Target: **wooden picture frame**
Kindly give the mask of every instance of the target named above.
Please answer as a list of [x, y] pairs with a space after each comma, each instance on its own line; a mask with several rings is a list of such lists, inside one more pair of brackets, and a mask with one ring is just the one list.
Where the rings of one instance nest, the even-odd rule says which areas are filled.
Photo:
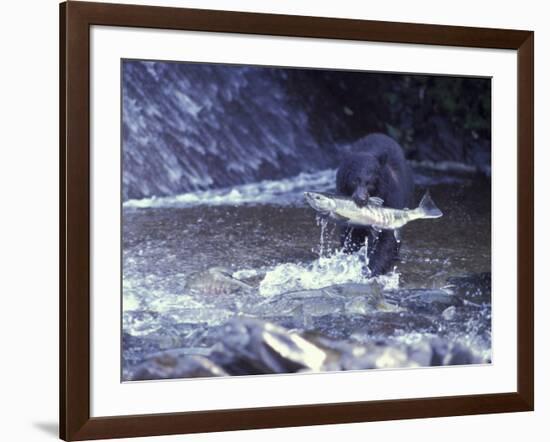
[[[534, 133], [534, 33], [526, 31], [476, 28], [248, 13], [95, 3], [71, 1], [60, 5], [60, 438], [67, 440], [95, 439], [311, 425], [534, 410], [534, 281], [533, 274], [534, 238], [533, 155]], [[518, 51], [518, 71], [518, 209], [517, 213], [518, 263], [517, 309], [518, 313], [517, 360], [517, 391], [476, 395], [275, 407], [90, 418], [90, 125], [90, 29], [92, 25], [220, 32], [300, 37], [506, 49]]]

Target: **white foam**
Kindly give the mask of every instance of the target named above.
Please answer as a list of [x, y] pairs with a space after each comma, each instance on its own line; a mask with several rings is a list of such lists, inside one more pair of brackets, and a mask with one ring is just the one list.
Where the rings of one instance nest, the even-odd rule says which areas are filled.
[[[265, 180], [258, 182], [232, 186], [224, 188], [192, 192], [171, 196], [153, 197], [141, 199], [132, 199], [123, 203], [123, 208], [184, 208], [204, 205], [215, 206], [231, 206], [269, 204], [286, 206], [299, 205], [303, 204], [303, 191], [335, 191], [336, 169], [327, 169], [322, 171], [310, 172], [303, 172], [293, 177], [276, 180]], [[414, 177], [415, 183], [422, 187], [426, 187], [439, 184], [451, 184], [463, 182], [476, 171], [475, 167], [455, 162], [443, 162], [435, 163], [427, 161], [419, 162], [409, 161], [415, 170]], [[180, 179], [179, 175], [174, 179]]]
[[123, 208], [129, 208], [190, 207], [204, 205], [214, 206], [227, 205], [235, 206], [246, 204], [265, 204], [288, 205], [300, 204], [303, 200], [303, 192], [307, 190], [328, 191], [334, 188], [336, 171], [331, 169], [309, 173], [304, 172], [294, 177], [277, 180], [265, 180], [260, 182], [240, 185], [218, 189], [186, 193], [174, 196], [145, 198], [137, 200], [129, 200], [123, 203]]
[[369, 278], [363, 274], [364, 258], [361, 252], [351, 255], [338, 251], [327, 257], [322, 257], [310, 263], [287, 263], [279, 264], [267, 272], [259, 287], [259, 293], [264, 296], [271, 296], [282, 293], [299, 290], [317, 289], [336, 284], [353, 283], [359, 283], [368, 284], [376, 282], [382, 284], [384, 289], [393, 289], [398, 287], [399, 281], [399, 274], [394, 271], [386, 275], [374, 278]]

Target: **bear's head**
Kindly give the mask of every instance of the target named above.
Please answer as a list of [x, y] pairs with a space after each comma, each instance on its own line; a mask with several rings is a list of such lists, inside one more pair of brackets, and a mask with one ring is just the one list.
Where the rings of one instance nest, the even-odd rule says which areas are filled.
[[356, 153], [346, 157], [338, 169], [337, 176], [337, 189], [339, 193], [352, 197], [355, 203], [359, 206], [365, 206], [368, 202], [370, 197], [375, 196], [383, 198], [382, 189], [384, 184], [381, 178], [382, 172], [386, 164], [387, 157], [385, 155], [377, 156], [367, 153]]

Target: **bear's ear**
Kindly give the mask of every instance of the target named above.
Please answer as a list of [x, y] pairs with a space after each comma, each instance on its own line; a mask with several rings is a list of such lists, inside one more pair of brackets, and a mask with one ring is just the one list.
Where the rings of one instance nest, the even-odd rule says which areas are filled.
[[388, 157], [387, 153], [383, 153], [378, 156], [378, 161], [380, 165], [380, 166], [384, 166], [386, 164]]

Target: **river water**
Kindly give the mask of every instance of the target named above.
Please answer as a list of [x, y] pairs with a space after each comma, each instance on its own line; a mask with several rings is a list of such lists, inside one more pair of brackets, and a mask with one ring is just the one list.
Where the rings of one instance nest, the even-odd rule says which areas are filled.
[[[303, 200], [304, 190], [333, 191], [335, 170], [329, 169], [274, 181], [266, 181], [206, 191], [191, 192], [169, 197], [128, 200], [123, 204], [123, 340], [122, 380], [132, 379], [133, 370], [149, 357], [163, 351], [178, 349], [188, 355], [207, 355], [221, 337], [219, 331], [234, 317], [250, 317], [280, 325], [293, 332], [312, 333], [343, 343], [366, 343], [379, 340], [413, 343], [428, 337], [460, 344], [470, 350], [478, 362], [488, 363], [491, 359], [491, 197], [490, 178], [467, 172], [438, 171], [415, 165], [416, 201], [428, 187], [433, 199], [445, 215], [440, 219], [414, 221], [403, 228], [400, 258], [392, 273], [370, 280], [363, 275], [364, 252], [346, 256], [339, 251], [338, 234], [334, 225], [321, 222]], [[188, 284], [191, 276], [214, 267], [223, 267], [225, 273], [253, 287], [246, 293], [191, 293]], [[403, 309], [366, 309], [363, 297], [323, 295], [323, 287], [358, 283], [362, 290], [380, 293], [389, 302]], [[432, 294], [452, 294], [452, 301], [437, 308], [429, 299]]]

